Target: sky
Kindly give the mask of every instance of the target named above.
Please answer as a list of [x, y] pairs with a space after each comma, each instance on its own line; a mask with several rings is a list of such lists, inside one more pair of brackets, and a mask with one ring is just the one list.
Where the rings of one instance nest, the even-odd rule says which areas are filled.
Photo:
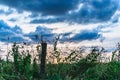
[[53, 42], [53, 41], [55, 37], [56, 36], [60, 35], [60, 40], [59, 40], [61, 44], [71, 44], [71, 46], [78, 46], [76, 45], [86, 46], [99, 45], [107, 48], [108, 47], [115, 47], [116, 43], [120, 42], [120, 0], [0, 0], [0, 43], [4, 43], [8, 42], [8, 38], [9, 36], [9, 41], [10, 43], [17, 42], [34, 42], [35, 40], [35, 35], [39, 35], [39, 38], [42, 34], [44, 40], [49, 43]]

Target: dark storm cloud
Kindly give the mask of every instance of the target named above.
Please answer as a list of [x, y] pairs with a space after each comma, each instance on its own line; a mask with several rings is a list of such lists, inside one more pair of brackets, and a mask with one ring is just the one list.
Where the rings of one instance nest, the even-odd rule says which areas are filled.
[[4, 12], [4, 10], [0, 9], [0, 14], [3, 14]]
[[[27, 34], [24, 34], [19, 26], [12, 27], [12, 28], [5, 23], [4, 21], [0, 20], [0, 41], [5, 42], [7, 42], [8, 41], [8, 37], [9, 37], [9, 41], [11, 42], [21, 42], [28, 41], [23, 38], [24, 37], [29, 37], [32, 41], [36, 41], [36, 37], [35, 36], [37, 35], [39, 42], [41, 39], [41, 35], [43, 38], [43, 40], [48, 42], [48, 41], [52, 42], [54, 39], [56, 35], [59, 35], [56, 33], [52, 33], [52, 29], [48, 28], [44, 26], [40, 26], [36, 27], [36, 30]], [[87, 30], [83, 30], [76, 34], [72, 33], [74, 32], [70, 32], [59, 34], [63, 37], [60, 39], [60, 43], [61, 41], [62, 43], [68, 41], [80, 42], [86, 40], [95, 40], [101, 38], [102, 34], [99, 33], [101, 28], [99, 29]], [[72, 34], [74, 34], [74, 36], [72, 37], [69, 36]]]
[[6, 11], [2, 9], [0, 9], [0, 14], [2, 14], [9, 15], [13, 13], [13, 10], [9, 8], [7, 11]]
[[31, 38], [34, 42], [36, 39], [36, 35], [37, 35], [39, 42], [41, 39], [41, 35], [42, 37], [45, 41], [46, 41], [50, 40], [50, 42], [52, 38], [53, 39], [55, 34], [52, 33], [52, 29], [48, 28], [44, 26], [39, 26], [35, 28], [37, 29], [33, 32], [30, 32], [30, 33], [23, 35], [28, 37]]
[[57, 17], [59, 18], [55, 18], [43, 19], [35, 19], [30, 22], [31, 23], [37, 24], [38, 23], [47, 23], [47, 24], [60, 22], [64, 22], [65, 20], [64, 16], [63, 18], [61, 17]]
[[117, 9], [118, 7], [118, 0], [88, 0], [88, 1], [84, 3], [81, 9], [77, 12], [73, 12], [69, 18], [70, 21], [73, 22], [81, 23], [96, 22], [101, 22], [110, 20], [113, 15]]
[[16, 26], [12, 28], [4, 22], [5, 21], [0, 20], [0, 41], [5, 42], [7, 42], [8, 40], [8, 36], [9, 38], [10, 43], [11, 42], [19, 42], [26, 41], [20, 36], [17, 35], [22, 35], [23, 34], [21, 29], [17, 26]]
[[35, 13], [31, 13], [28, 17], [32, 18], [39, 17], [39, 14]]
[[[67, 42], [71, 42], [71, 41], [76, 43], [87, 40], [88, 41], [96, 40], [97, 39], [101, 42], [103, 42], [105, 38], [101, 33], [102, 31], [101, 30], [102, 28], [97, 29], [99, 28], [94, 28], [96, 29], [88, 30], [82, 30], [77, 33], [71, 32], [69, 32], [61, 34], [62, 38], [61, 36], [60, 42], [62, 43]], [[74, 36], [70, 37], [70, 36], [74, 34]]]
[[111, 22], [114, 23], [118, 23], [119, 21], [120, 14], [116, 14], [112, 17]]
[[9, 21], [14, 22], [18, 20], [14, 18], [10, 18], [12, 19], [9, 19]]
[[31, 39], [33, 41], [35, 41], [35, 35], [39, 35], [38, 36], [40, 40], [41, 36], [42, 35], [44, 40], [47, 41], [53, 39], [55, 34], [52, 33], [52, 29], [47, 28], [43, 26], [44, 27], [38, 26], [34, 32], [29, 32], [31, 33], [25, 34], [23, 33], [21, 28], [18, 26], [11, 27], [6, 23], [2, 20], [0, 20], [0, 41], [3, 42], [8, 42], [8, 36], [9, 38], [9, 42], [22, 42], [26, 41], [24, 42], [28, 41], [27, 42], [29, 41], [24, 38], [24, 37], [28, 38], [27, 37]]
[[[117, 9], [119, 4], [118, 5], [119, 0], [84, 0], [86, 1], [82, 1], [78, 4], [82, 4], [81, 9], [80, 9], [77, 11], [74, 10], [76, 9], [71, 9], [71, 13], [67, 13], [69, 12], [67, 11], [66, 10], [67, 14], [61, 15], [62, 16], [57, 16], [57, 18], [54, 18], [50, 19], [52, 18], [46, 19], [35, 19], [30, 22], [31, 23], [50, 23], [63, 22], [65, 21], [69, 23], [78, 23], [82, 24], [87, 23], [102, 22], [110, 20], [112, 16], [113, 16]], [[76, 4], [77, 6], [79, 5], [77, 4]]]
[[[67, 42], [73, 41], [74, 42], [80, 42], [86, 40], [90, 41], [93, 40], [100, 39], [98, 40], [103, 41], [104, 40], [104, 36], [103, 38], [102, 34], [99, 33], [99, 30], [92, 29], [94, 30], [83, 30], [76, 34], [72, 33], [74, 32], [69, 32], [60, 34], [61, 37], [59, 41], [62, 43]], [[39, 28], [38, 26], [34, 32], [29, 32], [31, 33], [27, 34], [24, 35], [30, 38], [34, 41], [36, 41], [36, 37], [35, 38], [36, 34], [38, 36], [38, 40], [37, 41], [41, 41], [41, 34], [43, 36], [43, 40], [48, 42], [52, 42], [55, 38], [55, 36], [59, 35], [55, 33], [56, 34], [53, 34], [51, 29], [39, 26]], [[69, 36], [71, 35], [74, 34], [74, 36], [72, 37]]]
[[41, 13], [43, 15], [57, 15], [64, 14], [68, 11], [72, 9], [76, 8], [76, 4], [77, 4], [79, 0], [70, 0], [72, 1], [64, 0], [18, 0], [20, 1], [16, 0], [9, 0], [3, 1], [5, 0], [0, 0], [0, 4], [6, 5], [10, 7], [15, 8], [18, 10], [23, 10], [24, 12], [24, 10], [33, 12], [37, 13]]
[[70, 35], [74, 33], [71, 32], [66, 32], [68, 33], [62, 33], [61, 35], [60, 42], [62, 43], [66, 42], [70, 42], [71, 38], [70, 40]]
[[103, 35], [99, 34], [99, 32], [92, 30], [82, 30], [84, 31], [79, 31], [81, 32], [76, 34], [70, 39], [73, 41], [78, 41], [76, 42], [80, 41], [89, 40], [87, 41], [94, 40], [95, 40], [101, 37]]
[[[50, 23], [63, 22], [65, 21], [69, 23], [86, 23], [97, 22], [101, 22], [110, 20], [111, 16], [113, 16], [113, 15], [117, 9], [119, 5], [119, 0], [69, 0], [71, 1], [65, 0], [4, 0], [0, 0], [0, 4], [9, 6], [10, 7], [14, 8], [20, 12], [25, 11], [29, 11], [33, 14], [29, 16], [29, 17], [33, 18], [38, 16], [39, 17], [38, 15], [45, 16], [51, 16], [49, 15], [55, 16], [55, 18], [43, 19], [38, 19], [38, 18], [31, 21], [31, 23]], [[80, 9], [77, 11], [75, 11], [80, 3], [81, 5], [82, 3], [81, 9]], [[71, 13], [68, 12], [71, 11]]]

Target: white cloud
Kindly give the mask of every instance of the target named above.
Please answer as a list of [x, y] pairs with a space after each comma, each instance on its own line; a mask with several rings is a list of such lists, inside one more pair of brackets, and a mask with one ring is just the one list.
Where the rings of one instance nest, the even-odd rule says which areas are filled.
[[[106, 22], [99, 23], [95, 23], [83, 24], [85, 25], [81, 24], [75, 24], [69, 25], [68, 23], [62, 22], [58, 23], [46, 24], [29, 24], [29, 22], [30, 22], [32, 18], [27, 17], [32, 13], [28, 12], [18, 13], [16, 10], [11, 8], [13, 10], [12, 14], [8, 15], [2, 14], [0, 16], [0, 20], [4, 20], [6, 23], [12, 27], [14, 27], [16, 25], [20, 26], [20, 27], [24, 33], [28, 33], [34, 31], [35, 31], [35, 30], [38, 25], [43, 26], [45, 26], [49, 28], [53, 29], [53, 33], [59, 33], [57, 34], [63, 33], [72, 32], [76, 34], [77, 33], [82, 30], [88, 29], [86, 30], [91, 30], [98, 27], [100, 25], [104, 25], [105, 27], [100, 30], [104, 31], [100, 33], [105, 37], [104, 43], [103, 41], [102, 44], [99, 40], [87, 41], [83, 41], [77, 44], [75, 44], [75, 46], [78, 45], [82, 45], [80, 46], [84, 45], [88, 46], [95, 45], [99, 45], [107, 47], [112, 47], [116, 44], [115, 43], [119, 42], [120, 38], [120, 34], [119, 36], [120, 30], [120, 26], [119, 28], [120, 22], [120, 12], [118, 9], [112, 17], [110, 21]], [[78, 8], [72, 11], [69, 11], [69, 13], [81, 11], [79, 10], [81, 9], [83, 5], [82, 3], [78, 5]], [[0, 9], [4, 10], [6, 13], [9, 9], [9, 7], [4, 6], [0, 5]], [[54, 18], [54, 16], [41, 17], [41, 16], [37, 18], [42, 18], [46, 19], [50, 18]], [[9, 21], [9, 19], [10, 19], [13, 18], [17, 20], [14, 22]], [[112, 22], [117, 19], [118, 19], [118, 22], [114, 23], [112, 23]], [[28, 38], [22, 36], [23, 38], [28, 39]], [[21, 36], [20, 34], [19, 36]], [[73, 36], [72, 34], [71, 36]]]

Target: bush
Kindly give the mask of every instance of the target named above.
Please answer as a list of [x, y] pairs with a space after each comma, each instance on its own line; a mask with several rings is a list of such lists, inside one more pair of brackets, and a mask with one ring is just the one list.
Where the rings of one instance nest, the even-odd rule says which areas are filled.
[[120, 75], [119, 77], [120, 73], [120, 62], [114, 61], [115, 62], [104, 63], [94, 66], [96, 67], [90, 68], [84, 73], [84, 79], [87, 80], [120, 80]]

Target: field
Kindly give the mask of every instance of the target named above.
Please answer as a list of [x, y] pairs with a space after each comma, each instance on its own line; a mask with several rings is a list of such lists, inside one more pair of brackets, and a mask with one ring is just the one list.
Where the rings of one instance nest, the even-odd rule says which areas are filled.
[[[118, 42], [118, 45], [115, 51], [112, 52], [112, 56], [109, 62], [100, 62], [100, 60], [98, 58], [105, 52], [104, 48], [92, 47], [90, 53], [85, 57], [82, 56], [82, 53], [84, 53], [84, 49], [80, 48], [79, 50], [71, 50], [71, 52], [67, 56], [62, 59], [60, 58], [61, 54], [59, 50], [57, 49], [57, 45], [54, 44], [54, 47], [52, 52], [48, 55], [45, 53], [47, 52], [46, 50], [47, 44], [45, 43], [36, 45], [36, 49], [38, 53], [39, 54], [33, 57], [32, 57], [30, 52], [28, 51], [30, 50], [24, 50], [24, 45], [26, 45], [27, 44], [19, 45], [15, 43], [14, 43], [11, 50], [8, 53], [6, 57], [6, 60], [0, 59], [0, 80], [120, 80], [120, 46]], [[51, 59], [56, 59], [56, 63], [55, 64], [54, 60]], [[11, 58], [12, 56], [13, 60], [9, 59], [10, 56]], [[42, 55], [45, 54], [47, 55]]]

